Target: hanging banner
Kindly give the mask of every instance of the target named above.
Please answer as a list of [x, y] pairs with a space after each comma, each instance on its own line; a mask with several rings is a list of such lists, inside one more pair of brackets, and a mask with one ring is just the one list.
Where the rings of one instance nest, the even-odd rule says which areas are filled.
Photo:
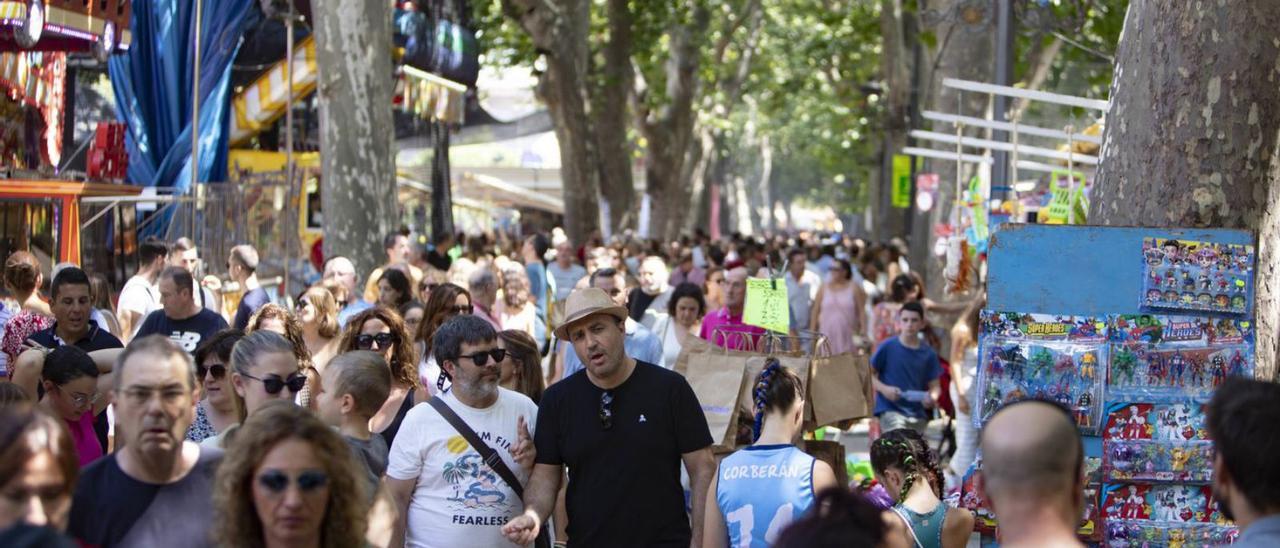
[[912, 202], [911, 181], [911, 158], [905, 155], [894, 155], [893, 160], [892, 183], [892, 200], [891, 205], [895, 208], [906, 208], [910, 207]]

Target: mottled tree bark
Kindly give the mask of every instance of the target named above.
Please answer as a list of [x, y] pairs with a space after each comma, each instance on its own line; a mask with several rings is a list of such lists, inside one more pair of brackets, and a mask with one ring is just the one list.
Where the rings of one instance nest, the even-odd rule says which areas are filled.
[[895, 236], [905, 236], [905, 209], [892, 207], [893, 165], [893, 156], [900, 153], [906, 144], [909, 127], [910, 74], [908, 60], [909, 51], [905, 45], [902, 0], [881, 0], [880, 26], [882, 39], [881, 76], [884, 86], [883, 100], [885, 106], [883, 140], [879, 179], [872, 185], [875, 189], [873, 195], [877, 201], [872, 209], [872, 237], [879, 242]]
[[565, 211], [565, 230], [573, 242], [581, 245], [599, 226], [599, 172], [594, 138], [590, 118], [588, 84], [588, 36], [591, 3], [587, 0], [502, 0], [503, 12], [522, 26], [537, 49], [546, 57], [547, 69], [540, 77], [537, 92], [547, 107], [553, 121], [561, 157], [561, 173]]
[[314, 21], [321, 135], [323, 231], [325, 256], [343, 255], [350, 258], [360, 273], [369, 272], [385, 259], [381, 244], [382, 237], [398, 220], [393, 146], [392, 89], [392, 69], [389, 48], [392, 39], [390, 4], [352, 0], [331, 0], [315, 4]]
[[1256, 284], [1257, 361], [1259, 378], [1274, 379], [1280, 316], [1277, 240], [1280, 230], [1280, 71], [1280, 45], [1273, 30], [1280, 27], [1280, 12], [1271, 0], [1220, 0], [1216, 2], [1166, 2], [1135, 0], [1130, 5], [1120, 41], [1100, 165], [1089, 217], [1091, 222], [1106, 225], [1236, 228], [1254, 231], [1260, 236]]

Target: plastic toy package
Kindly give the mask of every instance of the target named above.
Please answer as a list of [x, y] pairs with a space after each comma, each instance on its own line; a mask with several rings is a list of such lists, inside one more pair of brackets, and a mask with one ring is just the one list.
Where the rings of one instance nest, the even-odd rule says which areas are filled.
[[1103, 381], [1108, 360], [1107, 322], [1095, 318], [984, 311], [982, 315], [982, 334], [980, 342], [979, 395], [974, 416], [975, 427], [980, 427], [1002, 404], [1029, 398], [1037, 398], [1053, 400], [1072, 410], [1078, 425], [1085, 432], [1095, 432], [1102, 416]]
[[1196, 317], [1147, 315], [1121, 315], [1112, 317], [1110, 332], [1112, 343], [1108, 372], [1107, 401], [1166, 399], [1207, 399], [1226, 378], [1232, 376], [1252, 376], [1254, 367], [1253, 343], [1254, 333], [1250, 321]]
[[1104, 484], [1102, 495], [1102, 514], [1105, 520], [1105, 546], [1117, 548], [1159, 546], [1168, 547], [1215, 546], [1231, 543], [1238, 533], [1221, 512], [1209, 486], [1122, 484]]
[[1208, 438], [1205, 426], [1202, 404], [1193, 401], [1180, 403], [1112, 402], [1108, 407], [1107, 417], [1101, 433], [1103, 437], [1103, 475], [1109, 481], [1140, 481], [1206, 483], [1211, 481], [1214, 446]]
[[1206, 242], [1157, 238], [1145, 238], [1143, 243], [1144, 279], [1140, 306], [1150, 310], [1197, 311], [1246, 315], [1251, 311], [1255, 251], [1253, 245], [1231, 245]]

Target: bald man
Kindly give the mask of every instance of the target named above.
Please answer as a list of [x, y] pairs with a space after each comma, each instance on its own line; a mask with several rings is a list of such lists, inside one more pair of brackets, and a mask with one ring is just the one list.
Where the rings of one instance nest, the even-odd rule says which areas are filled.
[[1083, 546], [1075, 535], [1083, 510], [1083, 446], [1070, 413], [1052, 402], [1028, 400], [1005, 406], [992, 417], [981, 435], [983, 463], [977, 487], [990, 505], [1000, 525], [1001, 546], [1073, 547]]

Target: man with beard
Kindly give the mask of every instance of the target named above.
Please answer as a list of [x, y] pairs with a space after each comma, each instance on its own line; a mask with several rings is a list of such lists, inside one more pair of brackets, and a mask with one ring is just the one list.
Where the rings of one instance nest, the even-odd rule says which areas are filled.
[[1280, 453], [1280, 438], [1274, 434], [1275, 425], [1280, 422], [1280, 386], [1273, 383], [1237, 378], [1228, 379], [1217, 391], [1207, 408], [1206, 415], [1209, 434], [1216, 444], [1214, 463], [1214, 497], [1223, 515], [1233, 520], [1242, 532], [1233, 546], [1247, 548], [1280, 546], [1280, 469], [1273, 464]]
[[1082, 547], [1075, 534], [1084, 506], [1083, 448], [1074, 420], [1069, 411], [1051, 402], [1036, 400], [1024, 400], [1004, 406], [994, 414], [982, 432], [980, 441], [984, 464], [977, 480], [978, 491], [988, 501], [1001, 526], [1001, 545], [1008, 547], [1034, 546], [1041, 547]]
[[[497, 333], [485, 319], [467, 313], [447, 320], [435, 333], [432, 340], [433, 353], [453, 385], [430, 405], [418, 405], [408, 412], [391, 448], [385, 482], [395, 501], [399, 517], [392, 533], [393, 545], [411, 547], [440, 546], [505, 546], [501, 526], [525, 510], [519, 495], [533, 467], [535, 453], [530, 429], [537, 419], [537, 406], [525, 395], [497, 386], [506, 351], [497, 347]], [[473, 447], [435, 406], [443, 403], [490, 449]], [[497, 470], [505, 466], [522, 485], [509, 485]], [[500, 462], [487, 462], [484, 456], [491, 448]]]
[[[525, 512], [502, 528], [508, 540], [524, 545], [534, 540], [552, 510], [566, 465], [569, 476], [566, 499], [568, 537], [575, 546], [646, 547], [675, 547], [700, 546], [707, 491], [716, 466], [710, 449], [712, 439], [698, 399], [682, 375], [628, 356], [624, 344], [627, 310], [599, 288], [576, 290], [567, 301], [565, 324], [557, 328], [556, 336], [571, 341], [575, 353], [585, 365], [584, 374], [573, 375], [548, 387], [540, 403], [535, 441], [537, 462], [525, 494]], [[679, 465], [684, 462], [690, 478], [692, 525], [686, 512]]]
[[68, 533], [87, 546], [179, 546], [193, 548], [213, 545], [209, 533], [213, 511], [212, 490], [216, 470], [223, 452], [183, 440], [194, 415], [195, 368], [191, 356], [166, 337], [153, 336], [137, 339], [121, 354], [113, 388], [118, 440], [123, 440], [123, 449], [94, 462], [82, 471], [73, 498]]

